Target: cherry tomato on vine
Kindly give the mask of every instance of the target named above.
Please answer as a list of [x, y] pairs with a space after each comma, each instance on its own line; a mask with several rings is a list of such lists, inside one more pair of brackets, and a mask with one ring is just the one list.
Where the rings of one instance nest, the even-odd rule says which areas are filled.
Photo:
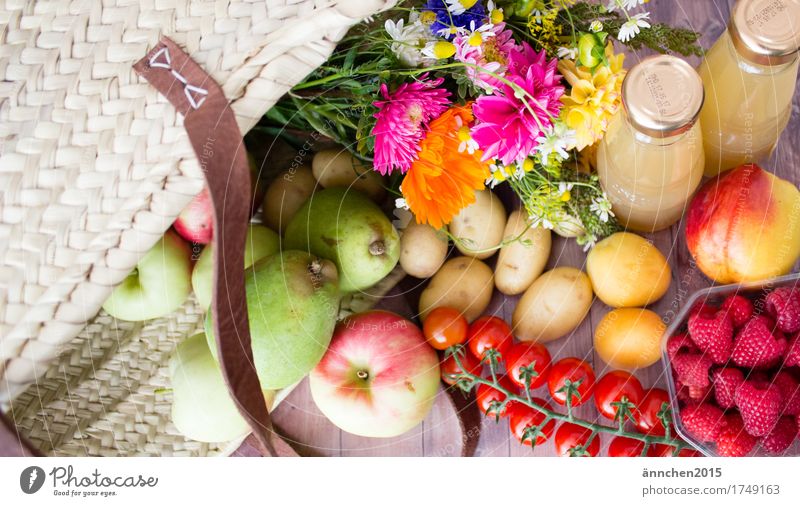
[[[440, 365], [441, 377], [444, 382], [449, 385], [455, 385], [463, 371], [458, 365], [452, 355], [449, 355], [442, 360]], [[475, 375], [480, 375], [483, 367], [479, 360], [465, 350], [459, 357], [461, 363], [468, 373]]]
[[[535, 428], [540, 426], [544, 422], [546, 415], [526, 405], [516, 402], [510, 405], [507, 410], [509, 419], [510, 431], [519, 442], [524, 445], [533, 446], [532, 441], [533, 435], [529, 428]], [[551, 420], [542, 427], [540, 432], [535, 437], [537, 446], [542, 444], [548, 440], [553, 434], [555, 427], [555, 420]], [[544, 399], [536, 398], [532, 398], [533, 402], [538, 405], [549, 409], [553, 409]]]
[[[506, 407], [497, 413], [492, 401], [502, 402], [506, 399], [506, 395], [498, 390], [486, 384], [479, 384], [476, 391], [476, 400], [481, 413], [487, 416], [495, 416], [500, 418], [505, 417], [512, 402], [505, 406]], [[501, 377], [498, 381], [500, 386], [513, 393], [517, 393], [514, 385], [505, 377]]]
[[537, 374], [530, 379], [530, 388], [534, 389], [544, 384], [547, 379], [551, 364], [551, 358], [547, 348], [540, 344], [536, 343], [517, 343], [510, 347], [506, 354], [506, 367], [510, 380], [523, 389], [525, 388], [525, 380], [521, 368], [533, 365], [533, 371]]
[[644, 442], [626, 437], [622, 436], [617, 436], [612, 439], [608, 449], [608, 456], [613, 457], [641, 457], [644, 450]]
[[630, 402], [635, 406], [629, 409], [635, 418], [638, 418], [636, 410], [639, 406], [644, 396], [644, 390], [638, 379], [626, 371], [614, 370], [604, 375], [596, 382], [594, 392], [595, 404], [600, 414], [609, 419], [614, 420], [618, 410], [614, 403], [620, 403], [624, 399]]
[[[559, 456], [566, 457], [572, 456], [570, 450], [577, 447], [584, 447], [592, 435], [592, 431], [588, 429], [572, 423], [563, 422], [556, 431], [554, 440], [556, 452]], [[600, 448], [600, 436], [598, 433], [584, 449], [585, 454], [581, 456], [587, 456], [594, 457], [598, 455]]]
[[464, 343], [467, 336], [468, 324], [465, 318], [458, 310], [448, 307], [437, 307], [429, 312], [423, 323], [423, 333], [428, 343], [434, 348], [438, 350], [444, 350], [454, 345]]
[[572, 406], [578, 406], [584, 403], [590, 399], [594, 390], [595, 380], [594, 372], [589, 364], [577, 358], [569, 357], [561, 360], [552, 365], [548, 377], [548, 387], [550, 394], [554, 401], [564, 406], [567, 400], [566, 391], [559, 391], [564, 387], [567, 380], [571, 381], [573, 384], [580, 381], [580, 383], [577, 387], [577, 393], [581, 396], [577, 398], [573, 395], [572, 402]]
[[483, 316], [474, 321], [469, 327], [468, 334], [468, 346], [473, 355], [480, 360], [484, 360], [486, 352], [491, 349], [495, 350], [500, 353], [501, 358], [505, 359], [505, 354], [512, 344], [513, 339], [510, 327], [505, 321], [498, 317], [494, 316]]
[[[662, 444], [652, 444], [647, 451], [647, 457], [672, 457], [674, 452], [675, 448], [671, 446]], [[688, 448], [684, 448], [679, 451], [678, 457], [702, 457], [703, 455], [696, 450]]]
[[661, 420], [658, 416], [665, 404], [668, 408], [670, 405], [669, 395], [665, 390], [658, 388], [652, 388], [646, 392], [642, 400], [638, 405], [638, 413], [636, 419], [636, 427], [639, 432], [656, 436], [665, 436], [665, 428]]

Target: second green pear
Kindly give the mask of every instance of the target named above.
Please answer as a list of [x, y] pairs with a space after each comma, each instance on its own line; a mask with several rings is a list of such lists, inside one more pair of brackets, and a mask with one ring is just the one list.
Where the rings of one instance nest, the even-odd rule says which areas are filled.
[[[274, 231], [261, 225], [251, 224], [248, 228], [244, 255], [245, 259], [244, 268], [248, 268], [261, 259], [277, 253], [280, 248], [280, 238]], [[202, 308], [207, 309], [210, 305], [212, 300], [213, 266], [213, 251], [212, 246], [208, 245], [202, 251], [192, 271], [192, 287], [198, 302]]]
[[355, 292], [373, 286], [386, 276], [398, 263], [400, 252], [399, 235], [390, 221], [377, 205], [364, 195], [346, 188], [329, 188], [314, 194], [295, 215], [286, 229], [285, 248], [306, 251], [335, 262], [339, 273], [340, 289], [344, 292]]

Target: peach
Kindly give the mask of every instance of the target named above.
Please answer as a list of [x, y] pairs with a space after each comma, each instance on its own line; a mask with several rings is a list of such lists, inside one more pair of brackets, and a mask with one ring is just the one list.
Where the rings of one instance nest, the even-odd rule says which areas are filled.
[[717, 283], [732, 283], [761, 280], [788, 273], [800, 256], [800, 192], [795, 185], [770, 174], [753, 163], [737, 167], [708, 182], [700, 189], [691, 202], [686, 219], [686, 238], [688, 248], [702, 272]]

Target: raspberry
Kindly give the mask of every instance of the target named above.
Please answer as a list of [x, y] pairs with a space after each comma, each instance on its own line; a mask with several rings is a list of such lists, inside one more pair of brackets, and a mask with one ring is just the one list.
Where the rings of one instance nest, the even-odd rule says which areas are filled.
[[701, 442], [712, 442], [716, 440], [720, 432], [724, 418], [724, 414], [720, 408], [708, 403], [702, 403], [700, 404], [684, 406], [680, 411], [680, 415], [681, 421], [685, 429], [696, 439]]
[[786, 353], [784, 363], [784, 367], [800, 366], [800, 331], [791, 338], [791, 340]]
[[725, 311], [718, 311], [712, 315], [708, 315], [702, 312], [695, 314], [689, 318], [687, 327], [691, 338], [700, 350], [708, 354], [712, 361], [716, 364], [724, 364], [729, 360], [732, 350], [734, 329], [732, 320]]
[[721, 310], [727, 313], [733, 322], [734, 327], [739, 328], [743, 326], [751, 317], [754, 309], [752, 302], [742, 295], [731, 295], [721, 304]]
[[740, 329], [735, 339], [731, 359], [737, 366], [751, 368], [767, 368], [776, 364], [786, 351], [788, 345], [784, 335], [777, 331], [773, 336], [771, 321], [767, 317], [759, 315], [753, 318]]
[[784, 408], [783, 414], [793, 416], [800, 415], [800, 384], [793, 375], [786, 371], [780, 371], [775, 376], [773, 381], [780, 391], [782, 395]]
[[674, 360], [674, 357], [680, 352], [686, 351], [687, 352], [697, 352], [699, 350], [687, 334], [677, 334], [670, 337], [667, 342], [667, 354], [670, 360]]
[[741, 370], [734, 368], [722, 368], [712, 372], [712, 378], [714, 386], [715, 398], [718, 405], [724, 409], [729, 409], [734, 407], [734, 396], [736, 390], [744, 380], [744, 375]]
[[711, 360], [708, 356], [698, 353], [678, 353], [672, 361], [672, 366], [675, 372], [677, 380], [688, 389], [690, 398], [694, 400], [702, 399], [708, 391], [710, 385], [709, 370], [712, 366]]
[[721, 429], [715, 441], [717, 446], [717, 452], [720, 456], [727, 457], [743, 457], [750, 453], [758, 441], [757, 438], [747, 433], [744, 429], [744, 424], [742, 418], [739, 414], [734, 413], [726, 415]]
[[749, 381], [745, 381], [735, 392], [735, 403], [739, 410], [743, 420], [745, 429], [749, 434], [759, 437], [769, 433], [778, 421], [783, 410], [781, 393], [777, 386], [771, 385], [763, 389]]
[[700, 314], [707, 316], [713, 315], [717, 310], [717, 308], [711, 305], [704, 302], [698, 302], [692, 308], [689, 312], [690, 317], [695, 315]]
[[800, 331], [800, 289], [796, 289], [791, 287], [783, 287], [773, 290], [765, 299], [765, 306], [768, 313], [775, 318], [778, 329], [783, 332], [790, 333]]
[[778, 455], [782, 454], [787, 450], [794, 440], [798, 432], [798, 428], [794, 420], [790, 417], [785, 416], [780, 418], [771, 432], [761, 439], [761, 445], [767, 452], [773, 455]]

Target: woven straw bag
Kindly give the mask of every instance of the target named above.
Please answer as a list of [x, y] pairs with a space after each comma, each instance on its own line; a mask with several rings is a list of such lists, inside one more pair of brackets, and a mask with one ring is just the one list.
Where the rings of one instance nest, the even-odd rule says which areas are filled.
[[[160, 392], [169, 386], [166, 362], [177, 341], [202, 329], [203, 312], [192, 299], [167, 317], [145, 322], [122, 322], [98, 311], [114, 286], [122, 280], [171, 224], [181, 210], [203, 188], [203, 171], [187, 134], [182, 113], [132, 68], [166, 36], [188, 54], [222, 89], [243, 135], [286, 91], [327, 59], [337, 42], [354, 23], [392, 5], [394, 0], [110, 0], [0, 0], [0, 408], [37, 450], [50, 455], [209, 455], [230, 453], [240, 442], [221, 446], [190, 441], [181, 436], [170, 423], [170, 396]], [[395, 273], [374, 289], [378, 295], [392, 285], [403, 273]], [[348, 301], [344, 308], [365, 309], [368, 299]]]

